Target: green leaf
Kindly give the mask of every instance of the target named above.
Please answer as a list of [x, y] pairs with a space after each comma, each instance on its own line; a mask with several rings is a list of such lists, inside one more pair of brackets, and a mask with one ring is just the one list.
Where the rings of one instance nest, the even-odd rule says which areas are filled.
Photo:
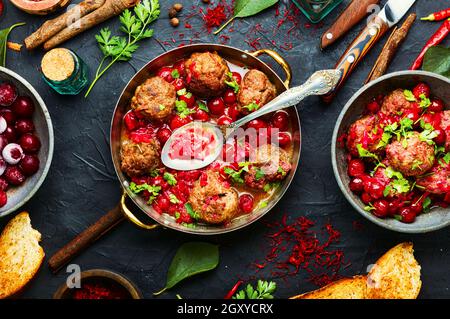
[[129, 186], [130, 192], [131, 190], [134, 194], [138, 194], [143, 191], [147, 191], [151, 194], [150, 195], [148, 202], [150, 205], [158, 195], [161, 190], [161, 186], [153, 186], [146, 184], [148, 183], [138, 185], [136, 184], [137, 183], [131, 182]]
[[182, 100], [177, 100], [175, 103], [175, 107], [178, 113], [181, 118], [185, 118], [187, 116], [193, 113], [195, 113], [195, 111], [191, 109], [189, 109], [186, 102]]
[[416, 100], [416, 99], [414, 95], [411, 90], [404, 90], [404, 95], [406, 100], [411, 102], [415, 102]]
[[17, 27], [25, 25], [25, 23], [17, 23], [7, 28], [0, 30], [0, 66], [5, 67], [6, 65], [6, 57], [7, 45], [8, 37], [12, 30]]
[[209, 113], [209, 109], [206, 104], [200, 101], [196, 103], [198, 104], [197, 105], [199, 109]]
[[244, 183], [244, 179], [241, 176], [241, 175], [244, 170], [245, 169], [238, 170], [240, 171], [235, 171], [235, 170], [229, 167], [225, 167], [224, 170], [225, 173], [231, 177], [232, 181], [236, 183], [242, 184]]
[[235, 3], [234, 12], [234, 16], [242, 18], [242, 17], [246, 17], [254, 15], [272, 6], [278, 2], [278, 0], [261, 0], [257, 1], [253, 0], [236, 0]]
[[228, 72], [227, 75], [229, 80], [227, 81], [226, 79], [225, 84], [227, 85], [233, 89], [234, 93], [238, 94], [240, 87], [236, 80], [233, 76], [232, 72]]
[[247, 109], [251, 112], [258, 110], [260, 106], [257, 103], [253, 102], [249, 104], [242, 107], [242, 108], [246, 108]]
[[167, 279], [165, 287], [160, 291], [153, 294], [158, 295], [173, 287], [180, 282], [190, 277], [216, 268], [219, 262], [219, 253], [218, 246], [202, 242], [190, 242], [182, 245], [176, 253], [172, 261], [167, 274]]
[[258, 181], [265, 176], [265, 174], [263, 170], [259, 168], [257, 168], [255, 175], [255, 180]]
[[432, 203], [432, 200], [428, 197], [426, 197], [423, 202], [422, 204], [423, 210], [424, 212], [428, 212], [429, 211], [431, 207], [430, 207]]
[[180, 76], [179, 71], [176, 69], [174, 69], [171, 73], [171, 75], [174, 79], [178, 79]]
[[166, 172], [165, 172], [163, 176], [163, 178], [167, 181], [169, 185], [173, 186], [177, 184], [177, 181], [174, 175], [170, 173]]
[[231, 298], [233, 299], [273, 299], [274, 297], [273, 295], [276, 290], [277, 286], [275, 282], [270, 282], [258, 280], [256, 288], [255, 288], [250, 284], [247, 285], [245, 289], [239, 291], [236, 295]]
[[169, 199], [172, 204], [179, 204], [181, 201], [175, 196], [177, 195], [171, 194], [169, 194]]
[[423, 70], [439, 74], [444, 76], [450, 79], [450, 49], [442, 46], [435, 46], [429, 48], [426, 53], [424, 57], [423, 66], [422, 65]]

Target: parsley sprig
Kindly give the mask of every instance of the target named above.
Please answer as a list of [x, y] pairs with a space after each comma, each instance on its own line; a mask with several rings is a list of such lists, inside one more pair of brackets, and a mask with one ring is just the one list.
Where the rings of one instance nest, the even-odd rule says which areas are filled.
[[225, 84], [226, 84], [233, 89], [234, 93], [238, 93], [240, 88], [239, 85], [233, 75], [232, 72], [228, 72], [227, 75], [227, 76], [229, 79], [230, 80], [225, 80]]
[[[95, 74], [95, 77], [85, 95], [87, 97], [100, 78], [118, 61], [129, 61], [132, 57], [133, 53], [139, 48], [138, 42], [142, 40], [153, 36], [153, 30], [148, 28], [149, 24], [158, 19], [160, 12], [160, 8], [158, 0], [142, 0], [139, 4], [134, 7], [133, 13], [128, 9], [124, 11], [120, 17], [121, 26], [120, 29], [127, 36], [111, 36], [111, 32], [109, 28], [104, 28], [95, 37], [104, 56], [99, 65]], [[111, 59], [108, 65], [104, 66], [108, 59]]]
[[161, 192], [161, 187], [159, 186], [155, 186], [149, 185], [146, 183], [138, 185], [136, 183], [132, 182], [131, 182], [129, 186], [129, 188], [134, 194], [138, 194], [144, 191], [148, 191], [150, 194], [149, 201], [148, 199], [148, 204], [152, 204], [153, 202], [159, 194], [160, 190]]
[[275, 282], [270, 282], [258, 280], [257, 284], [256, 289], [249, 283], [245, 289], [239, 291], [236, 295], [231, 298], [233, 299], [274, 299], [273, 293], [276, 291], [277, 286]]

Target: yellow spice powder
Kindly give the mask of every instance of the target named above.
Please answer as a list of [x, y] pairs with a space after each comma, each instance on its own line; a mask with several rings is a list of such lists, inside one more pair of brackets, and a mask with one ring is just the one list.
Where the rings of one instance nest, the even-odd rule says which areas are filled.
[[42, 71], [45, 77], [50, 80], [55, 81], [62, 81], [68, 79], [73, 73], [75, 69], [75, 62], [73, 57], [71, 53], [68, 49], [62, 48], [56, 48], [46, 53], [43, 58], [41, 64]]

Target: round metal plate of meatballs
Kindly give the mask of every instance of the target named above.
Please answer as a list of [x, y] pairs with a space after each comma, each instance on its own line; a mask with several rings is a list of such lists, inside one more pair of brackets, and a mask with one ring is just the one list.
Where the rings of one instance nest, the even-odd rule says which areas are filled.
[[347, 103], [339, 116], [333, 133], [331, 153], [332, 153], [332, 163], [335, 177], [341, 190], [346, 198], [350, 203], [360, 214], [374, 223], [389, 230], [405, 233], [425, 233], [440, 229], [450, 225], [450, 208], [434, 208], [428, 213], [423, 213], [417, 216], [416, 221], [410, 224], [403, 223], [392, 218], [381, 219], [364, 210], [365, 205], [358, 196], [349, 189], [350, 178], [347, 173], [346, 150], [338, 145], [337, 138], [346, 132], [351, 124], [361, 117], [367, 103], [380, 94], [385, 95], [398, 88], [407, 89], [412, 87], [420, 82], [425, 82], [431, 87], [433, 95], [445, 101], [450, 101], [450, 80], [440, 75], [422, 71], [402, 71], [386, 75], [370, 83], [359, 90]]

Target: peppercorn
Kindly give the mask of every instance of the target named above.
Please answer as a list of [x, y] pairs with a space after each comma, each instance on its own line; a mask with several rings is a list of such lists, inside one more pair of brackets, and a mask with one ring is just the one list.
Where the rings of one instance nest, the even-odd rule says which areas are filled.
[[176, 10], [172, 7], [173, 8], [169, 9], [169, 14], [168, 14], [170, 18], [172, 18], [176, 17], [177, 13], [178, 13], [177, 10]]
[[171, 26], [176, 27], [178, 26], [180, 22], [179, 19], [174, 17], [174, 19], [173, 17], [170, 21]]
[[183, 5], [180, 3], [176, 3], [173, 5], [173, 9], [174, 9], [178, 12], [179, 12], [183, 9]]

